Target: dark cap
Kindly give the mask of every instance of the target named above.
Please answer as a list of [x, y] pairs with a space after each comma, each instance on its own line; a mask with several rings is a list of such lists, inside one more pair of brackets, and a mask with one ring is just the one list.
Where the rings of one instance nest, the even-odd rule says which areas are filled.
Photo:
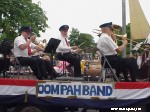
[[67, 25], [62, 25], [59, 29], [59, 31], [64, 31], [69, 29], [69, 26]]
[[20, 32], [26, 31], [24, 32], [31, 32], [32, 30], [33, 29], [29, 26], [23, 26], [22, 28], [21, 26]]
[[108, 22], [110, 23], [105, 23], [99, 26], [100, 28], [107, 27], [112, 27], [112, 22]]

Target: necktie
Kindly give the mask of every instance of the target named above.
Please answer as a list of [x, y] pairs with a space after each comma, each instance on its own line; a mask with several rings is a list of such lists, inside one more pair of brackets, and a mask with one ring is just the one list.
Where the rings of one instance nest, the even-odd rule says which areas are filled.
[[65, 38], [66, 43], [69, 48], [70, 46], [70, 45], [68, 41], [67, 42], [67, 38]]
[[[28, 47], [28, 55], [31, 56], [32, 54], [30, 44]], [[27, 38], [26, 41], [27, 42], [28, 42]]]

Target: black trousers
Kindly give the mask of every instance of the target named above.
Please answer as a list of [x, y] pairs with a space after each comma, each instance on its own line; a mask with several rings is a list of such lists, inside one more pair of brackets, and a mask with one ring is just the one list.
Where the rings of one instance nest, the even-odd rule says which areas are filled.
[[26, 66], [30, 66], [30, 67], [32, 70], [35, 76], [40, 80], [44, 79], [43, 78], [47, 79], [48, 77], [47, 71], [43, 60], [39, 58], [25, 57], [19, 57], [16, 59], [18, 59], [21, 65]]
[[[48, 60], [44, 60], [42, 59], [44, 62], [44, 64], [48, 73], [49, 76], [50, 74], [51, 78], [52, 79], [53, 79], [57, 77], [57, 74], [55, 70], [52, 65], [54, 65], [50, 63], [52, 62]], [[39, 59], [41, 57], [39, 56], [32, 56], [32, 58]]]
[[79, 58], [75, 55], [71, 53], [63, 53], [65, 54], [58, 53], [57, 56], [58, 59], [60, 60], [69, 62], [73, 67], [74, 65], [74, 76], [77, 77], [81, 77], [81, 69], [80, 60], [81, 62], [80, 58]]
[[10, 59], [6, 58], [0, 58], [0, 72], [9, 70], [10, 63]]
[[[112, 67], [113, 68], [116, 70], [116, 74], [119, 78], [119, 75], [122, 71], [125, 79], [125, 81], [129, 81], [128, 76], [128, 72], [130, 73], [131, 81], [135, 82], [136, 81], [136, 77], [138, 73], [138, 68], [137, 64], [136, 59], [132, 58], [120, 58], [120, 57], [116, 55], [111, 55], [113, 56], [106, 56], [107, 59]], [[105, 58], [102, 58], [102, 64], [104, 59]], [[107, 64], [106, 66], [108, 66]]]

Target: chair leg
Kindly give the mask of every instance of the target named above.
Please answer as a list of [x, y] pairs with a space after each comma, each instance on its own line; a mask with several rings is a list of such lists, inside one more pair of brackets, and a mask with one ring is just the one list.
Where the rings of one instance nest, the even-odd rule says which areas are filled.
[[104, 68], [106, 63], [105, 59], [103, 65], [104, 66], [102, 66], [99, 77], [98, 82], [103, 82], [103, 78]]
[[64, 68], [64, 60], [63, 63], [63, 77], [65, 75]]
[[63, 71], [63, 76], [67, 77], [65, 76], [67, 76], [66, 73], [66, 63], [67, 62], [63, 61], [63, 68], [62, 73]]
[[28, 75], [28, 79], [30, 79], [31, 73], [30, 69], [28, 68], [30, 67], [27, 67]]
[[17, 72], [17, 77], [19, 80], [20, 73], [22, 68], [20, 67], [22, 66], [19, 66], [19, 70]]
[[27, 67], [26, 70], [28, 71], [27, 74], [28, 79], [30, 79], [31, 73], [29, 67]]
[[113, 75], [114, 79], [118, 82], [120, 82], [118, 78], [114, 72], [109, 62], [108, 61], [107, 59], [106, 61]]
[[13, 78], [15, 77], [15, 69], [16, 67], [14, 65], [13, 70], [14, 68], [13, 73], [11, 68], [11, 70]]
[[64, 62], [64, 64], [65, 70], [64, 68], [65, 72], [65, 77], [67, 77], [66, 70], [66, 62]]

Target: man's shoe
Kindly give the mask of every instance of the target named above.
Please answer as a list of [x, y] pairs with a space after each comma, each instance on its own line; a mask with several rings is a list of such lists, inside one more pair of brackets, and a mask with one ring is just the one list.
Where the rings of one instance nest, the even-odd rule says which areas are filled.
[[52, 76], [54, 76], [54, 79], [58, 77], [60, 77], [64, 75], [60, 73], [56, 73]]

